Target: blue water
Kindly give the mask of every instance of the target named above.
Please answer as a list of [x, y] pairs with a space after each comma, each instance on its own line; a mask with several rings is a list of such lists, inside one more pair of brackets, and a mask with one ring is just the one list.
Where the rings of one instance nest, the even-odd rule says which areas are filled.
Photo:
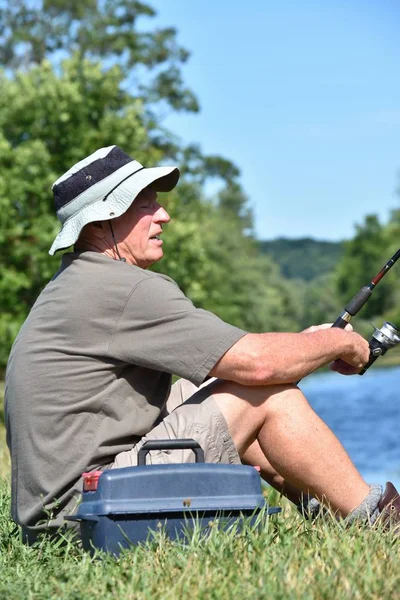
[[340, 440], [355, 464], [368, 483], [384, 483], [390, 479], [400, 490], [400, 367], [380, 369], [373, 367], [363, 377], [358, 375], [347, 377], [332, 372], [311, 375], [300, 383], [300, 387], [317, 413], [329, 426]]

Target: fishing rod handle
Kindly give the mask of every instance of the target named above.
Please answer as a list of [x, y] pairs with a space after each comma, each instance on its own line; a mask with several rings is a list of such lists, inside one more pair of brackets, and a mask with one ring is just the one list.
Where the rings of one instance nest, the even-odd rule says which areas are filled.
[[332, 325], [332, 327], [344, 329], [349, 322], [350, 322], [351, 316], [347, 311], [343, 311], [341, 314]]
[[345, 307], [340, 316], [335, 321], [332, 326], [333, 327], [344, 329], [354, 315], [357, 314], [362, 307], [367, 301], [372, 293], [372, 289], [368, 286], [362, 287], [348, 303]]
[[344, 310], [352, 316], [356, 315], [372, 294], [372, 289], [368, 286], [363, 286], [355, 295], [349, 302], [346, 306]]

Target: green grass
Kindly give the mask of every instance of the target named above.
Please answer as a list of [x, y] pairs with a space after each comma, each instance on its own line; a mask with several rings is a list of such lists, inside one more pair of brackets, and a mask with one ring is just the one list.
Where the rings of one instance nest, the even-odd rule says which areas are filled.
[[6, 438], [4, 426], [4, 408], [3, 401], [4, 387], [4, 383], [0, 381], [0, 478], [5, 476], [9, 474], [10, 468], [10, 458], [7, 446], [6, 445]]
[[0, 598], [28, 600], [56, 598], [71, 599], [169, 599], [192, 598], [220, 600], [269, 598], [284, 599], [297, 598], [312, 599], [331, 598], [340, 599], [399, 598], [399, 544], [389, 533], [354, 527], [348, 531], [334, 521], [311, 525], [287, 509], [284, 515], [270, 517], [261, 531], [256, 531], [249, 526], [239, 535], [219, 531], [216, 527], [207, 539], [195, 534], [186, 544], [168, 541], [159, 532], [147, 543], [125, 551], [117, 558], [105, 554], [92, 558], [77, 546], [67, 542], [62, 546], [44, 539], [32, 548], [21, 544], [19, 532], [9, 518], [9, 485], [4, 479], [0, 486]]
[[218, 600], [277, 599], [350, 599], [355, 600], [400, 598], [399, 541], [391, 534], [354, 526], [347, 530], [332, 518], [311, 524], [301, 518], [288, 504], [273, 494], [269, 503], [282, 505], [284, 513], [268, 518], [260, 532], [247, 526], [241, 534], [219, 531], [216, 526], [208, 538], [203, 538], [196, 532], [185, 544], [169, 541], [159, 532], [147, 543], [125, 551], [117, 558], [106, 554], [91, 557], [75, 544], [65, 540], [63, 546], [45, 538], [30, 548], [21, 543], [20, 532], [10, 518], [9, 458], [4, 442], [3, 416], [0, 408], [0, 451], [1, 461], [0, 496], [0, 600], [66, 599], [77, 600], [109, 600], [202, 599]]

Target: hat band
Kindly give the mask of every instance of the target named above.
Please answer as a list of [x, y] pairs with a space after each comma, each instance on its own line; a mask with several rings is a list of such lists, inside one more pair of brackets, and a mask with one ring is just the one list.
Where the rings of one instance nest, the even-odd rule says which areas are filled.
[[104, 203], [108, 198], [115, 190], [118, 187], [125, 181], [132, 176], [145, 168], [145, 167], [142, 166], [142, 167], [133, 172], [128, 175], [118, 183], [115, 187], [110, 190], [102, 200], [103, 200]]
[[113, 191], [126, 179], [144, 168], [138, 161], [131, 161], [104, 179], [89, 188], [61, 208], [57, 212], [57, 216], [61, 223], [63, 224], [70, 218], [76, 215], [81, 209], [107, 197]]
[[120, 168], [134, 160], [126, 153], [116, 146], [112, 146], [106, 155], [99, 151], [75, 165], [52, 186], [56, 211], [92, 186], [106, 178]]

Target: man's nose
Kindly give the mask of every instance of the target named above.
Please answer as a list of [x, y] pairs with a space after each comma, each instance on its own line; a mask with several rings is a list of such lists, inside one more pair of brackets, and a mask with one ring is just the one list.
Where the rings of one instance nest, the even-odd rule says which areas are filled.
[[162, 222], [166, 223], [170, 221], [170, 217], [166, 210], [161, 206], [159, 206], [159, 207], [155, 213], [153, 219], [157, 222]]

